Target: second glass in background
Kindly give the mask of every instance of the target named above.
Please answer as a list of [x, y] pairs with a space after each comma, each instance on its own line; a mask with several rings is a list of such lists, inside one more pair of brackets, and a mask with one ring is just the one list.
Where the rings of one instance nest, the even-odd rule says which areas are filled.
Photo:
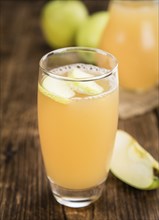
[[114, 54], [117, 58], [119, 62], [119, 76], [121, 88], [122, 87], [129, 90], [133, 90], [140, 91], [147, 90], [157, 85], [158, 81], [158, 1], [151, 0], [147, 1], [143, 0], [136, 1], [130, 0], [126, 1], [122, 0], [115, 0], [111, 2], [109, 9], [110, 14], [110, 18], [108, 23], [103, 34], [100, 44], [100, 48]]

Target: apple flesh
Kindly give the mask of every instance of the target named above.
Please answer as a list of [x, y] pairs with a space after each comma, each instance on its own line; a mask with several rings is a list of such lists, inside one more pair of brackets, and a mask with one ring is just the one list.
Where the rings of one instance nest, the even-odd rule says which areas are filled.
[[[39, 90], [44, 94], [51, 98], [55, 101], [62, 104], [68, 104], [71, 102], [71, 98], [73, 98], [76, 94], [76, 92], [81, 94], [92, 95], [96, 95], [102, 93], [104, 89], [101, 86], [94, 82], [79, 82], [77, 81], [69, 82], [56, 79], [49, 76], [46, 76], [43, 80], [41, 85], [39, 85]], [[73, 68], [75, 69], [69, 71], [67, 76], [73, 79], [81, 79], [88, 78], [92, 77], [92, 75], [85, 72], [76, 68]]]
[[71, 100], [72, 97], [76, 95], [75, 94], [67, 84], [66, 82], [58, 80], [59, 79], [56, 79], [52, 78], [48, 76], [43, 80], [42, 85], [43, 86], [39, 85], [39, 90], [44, 94], [45, 94], [51, 98], [55, 101], [60, 103], [63, 104], [68, 104]]
[[71, 46], [75, 44], [75, 35], [77, 30], [87, 18], [88, 16], [88, 12], [86, 6], [80, 1], [59, 1], [55, 0], [57, 1], [51, 1], [45, 5], [45, 6], [42, 11], [41, 20], [41, 25], [44, 36], [47, 42], [51, 47], [56, 48]]
[[[72, 89], [76, 92], [81, 94], [92, 95], [97, 95], [103, 92], [104, 91], [103, 87], [102, 87], [95, 82], [92, 81], [88, 82], [84, 82], [74, 81], [76, 82], [71, 82], [70, 85]], [[76, 68], [74, 69], [68, 73], [68, 75], [70, 78], [77, 79], [81, 79], [90, 78], [94, 76], [90, 74], [83, 71], [79, 69]]]
[[159, 163], [145, 150], [144, 150], [134, 138], [124, 131], [118, 130], [116, 136], [115, 144], [113, 154], [110, 171], [116, 176], [116, 177], [128, 184], [136, 188], [144, 190], [150, 190], [154, 189], [159, 188], [159, 178], [155, 175], [157, 174], [154, 173], [159, 173]]

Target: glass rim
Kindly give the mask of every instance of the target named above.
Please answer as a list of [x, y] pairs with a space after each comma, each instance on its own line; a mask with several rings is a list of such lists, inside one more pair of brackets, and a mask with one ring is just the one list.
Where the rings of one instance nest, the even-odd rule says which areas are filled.
[[[75, 46], [77, 47], [68, 47], [56, 49], [51, 51], [47, 53], [40, 59], [39, 66], [42, 71], [47, 75], [53, 78], [66, 81], [83, 82], [93, 81], [101, 79], [108, 77], [114, 73], [115, 73], [118, 67], [118, 62], [116, 58], [110, 53], [103, 50], [97, 48], [85, 47], [79, 47]], [[80, 51], [90, 52], [94, 52], [105, 56], [109, 56], [114, 62], [115, 64], [113, 68], [110, 70], [105, 69], [107, 68], [100, 67], [98, 68], [105, 70], [107, 70], [108, 71], [100, 75], [88, 77], [86, 78], [81, 78], [77, 79], [77, 78], [74, 79], [70, 77], [58, 75], [49, 70], [48, 71], [46, 67], [44, 67], [43, 63], [50, 55], [59, 54], [63, 52], [74, 52], [82, 50]], [[58, 66], [57, 68], [59, 68]], [[56, 69], [55, 67], [54, 69]]]

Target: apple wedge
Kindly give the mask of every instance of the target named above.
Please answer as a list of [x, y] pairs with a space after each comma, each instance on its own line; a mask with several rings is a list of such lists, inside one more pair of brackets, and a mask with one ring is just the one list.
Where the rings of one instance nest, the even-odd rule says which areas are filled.
[[150, 190], [154, 189], [159, 188], [159, 177], [156, 176], [157, 173], [159, 173], [159, 163], [145, 150], [144, 150], [134, 138], [124, 131], [118, 130], [116, 136], [115, 144], [112, 159], [110, 171], [118, 178], [128, 184], [136, 188], [144, 190]]
[[62, 81], [49, 77], [45, 77], [42, 83], [42, 87], [40, 84], [39, 88], [43, 93], [47, 95], [54, 100], [60, 103], [65, 104], [69, 103], [71, 100], [71, 98], [75, 96], [75, 94], [73, 90], [68, 86], [66, 82]]
[[[92, 81], [88, 82], [80, 82], [76, 81], [78, 82], [71, 82], [70, 85], [73, 90], [78, 93], [88, 95], [96, 95], [102, 93], [104, 91], [103, 87], [102, 87], [95, 82]], [[69, 77], [75, 79], [79, 79], [90, 78], [94, 76], [81, 70], [77, 68], [76, 68], [72, 70], [68, 73], [68, 75]]]

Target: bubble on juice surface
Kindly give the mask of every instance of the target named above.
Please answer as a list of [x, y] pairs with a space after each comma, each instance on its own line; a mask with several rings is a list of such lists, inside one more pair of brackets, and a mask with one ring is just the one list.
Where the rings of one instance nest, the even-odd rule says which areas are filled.
[[96, 66], [88, 64], [76, 63], [78, 64], [73, 64], [69, 65], [56, 68], [52, 69], [50, 72], [53, 74], [63, 76], [67, 76], [67, 72], [68, 72], [76, 68], [78, 68], [85, 72], [89, 73], [94, 76], [101, 75], [103, 75], [109, 73], [109, 70], [108, 70], [104, 68], [100, 68]]

